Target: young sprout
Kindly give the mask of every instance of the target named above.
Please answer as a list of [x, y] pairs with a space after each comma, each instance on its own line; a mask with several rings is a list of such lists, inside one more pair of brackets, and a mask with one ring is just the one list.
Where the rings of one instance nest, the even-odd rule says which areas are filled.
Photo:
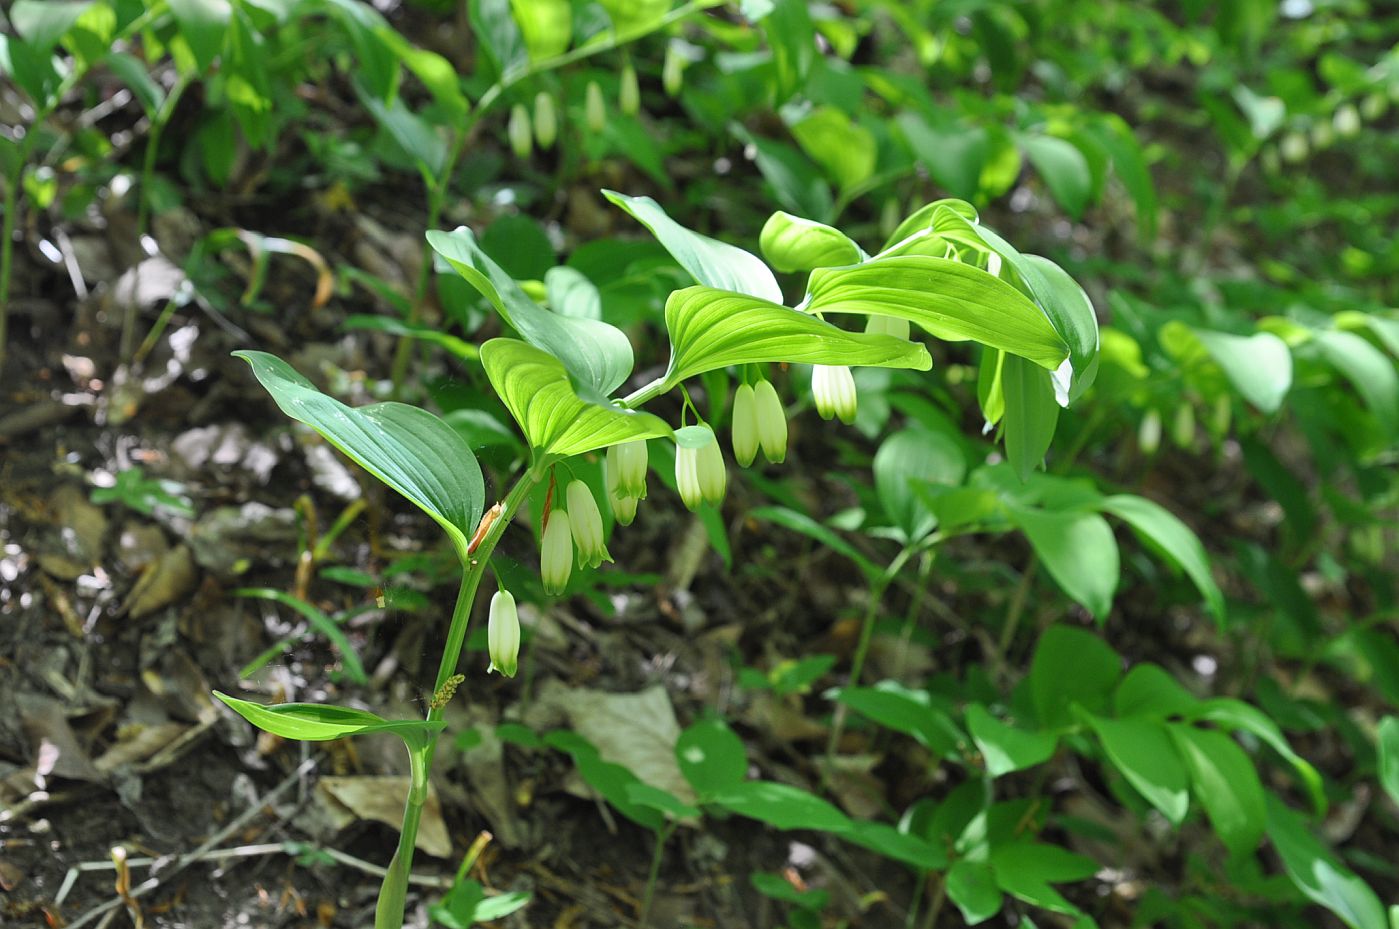
[[834, 416], [838, 416], [843, 423], [850, 424], [854, 422], [857, 408], [857, 396], [856, 389], [850, 369], [846, 366], [813, 365], [812, 378], [812, 391], [817, 409], [823, 419], [829, 420]]
[[556, 140], [558, 125], [556, 112], [553, 97], [546, 92], [541, 91], [536, 96], [534, 102], [534, 136], [540, 148], [544, 150], [550, 149]]
[[488, 624], [488, 649], [491, 671], [498, 671], [507, 677], [514, 677], [517, 671], [518, 655], [520, 644], [520, 627], [515, 599], [508, 591], [500, 590], [492, 598], [489, 609]]
[[765, 379], [758, 382], [754, 389], [757, 433], [763, 453], [769, 462], [776, 464], [784, 462], [788, 440], [788, 428], [785, 410], [781, 400], [771, 382]]
[[582, 480], [572, 480], [566, 488], [566, 500], [571, 528], [579, 566], [586, 568], [596, 568], [603, 560], [612, 561], [604, 543], [604, 529], [601, 514], [591, 491]]
[[735, 393], [732, 410], [731, 435], [734, 458], [741, 467], [749, 467], [755, 458], [759, 447], [758, 421], [754, 388], [750, 384], [740, 384]]
[[541, 580], [546, 593], [556, 596], [562, 593], [567, 585], [573, 565], [573, 542], [569, 514], [563, 509], [555, 508], [548, 514], [541, 545]]
[[721, 503], [726, 489], [727, 477], [721, 450], [711, 430], [709, 441], [700, 448], [677, 446], [676, 459], [676, 476], [677, 488], [684, 503], [692, 511], [697, 510], [701, 502], [706, 501], [715, 505]]
[[512, 109], [507, 128], [507, 134], [512, 149], [519, 158], [528, 158], [532, 149], [532, 133], [530, 117], [524, 105], [516, 104]]

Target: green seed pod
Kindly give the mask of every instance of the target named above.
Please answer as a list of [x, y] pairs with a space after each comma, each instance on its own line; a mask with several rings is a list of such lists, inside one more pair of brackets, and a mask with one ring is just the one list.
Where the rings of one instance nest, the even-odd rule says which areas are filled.
[[605, 129], [607, 116], [605, 100], [601, 89], [596, 81], [590, 81], [586, 90], [585, 101], [586, 123], [589, 130], [594, 133], [600, 133]]
[[618, 106], [623, 115], [634, 116], [640, 111], [640, 94], [637, 73], [629, 60], [624, 65], [620, 77]]
[[512, 109], [507, 129], [508, 138], [512, 149], [519, 158], [524, 159], [530, 156], [532, 149], [532, 133], [530, 117], [524, 105], [516, 104]]
[[542, 91], [536, 95], [534, 102], [534, 136], [540, 148], [546, 151], [552, 147], [557, 137], [558, 125], [556, 110], [553, 98], [550, 94]]
[[679, 94], [683, 86], [684, 72], [687, 62], [676, 44], [673, 42], [668, 45], [663, 65], [662, 78], [663, 88], [668, 97], [675, 98]]

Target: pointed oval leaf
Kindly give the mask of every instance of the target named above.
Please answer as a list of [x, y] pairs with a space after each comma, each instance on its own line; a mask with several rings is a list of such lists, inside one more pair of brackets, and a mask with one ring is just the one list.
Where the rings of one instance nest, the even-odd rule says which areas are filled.
[[565, 457], [631, 440], [672, 435], [670, 427], [655, 415], [587, 401], [579, 397], [563, 365], [550, 354], [523, 342], [511, 339], [492, 339], [480, 348], [481, 361], [492, 384], [538, 456]]
[[446, 721], [405, 720], [386, 720], [369, 711], [321, 704], [298, 703], [263, 705], [243, 700], [215, 691], [217, 698], [259, 729], [284, 738], [303, 741], [327, 741], [355, 735], [390, 732], [400, 735], [412, 746], [424, 745], [445, 728]]
[[469, 446], [456, 430], [428, 411], [392, 401], [354, 409], [322, 393], [287, 363], [267, 352], [241, 351], [233, 353], [249, 363], [256, 377], [286, 415], [309, 426], [361, 466], [408, 499], [443, 526], [462, 555], [481, 516], [485, 494], [482, 473]]
[[806, 310], [813, 313], [879, 314], [907, 319], [936, 337], [950, 341], [973, 340], [1026, 358], [1052, 371], [1068, 357], [1068, 348], [1043, 311], [1015, 288], [984, 271], [961, 262], [925, 255], [905, 255], [874, 260], [849, 268], [817, 269], [811, 273]]
[[782, 291], [770, 269], [758, 258], [745, 250], [692, 231], [672, 220], [658, 203], [650, 197], [632, 197], [609, 190], [603, 190], [604, 196], [646, 226], [681, 266], [687, 270], [701, 285], [748, 295], [780, 304], [783, 299]]
[[482, 250], [469, 228], [461, 227], [451, 232], [433, 230], [427, 233], [427, 241], [450, 265], [489, 300], [501, 316], [526, 341], [558, 359], [582, 392], [595, 402], [608, 395], [625, 381], [631, 372], [633, 361], [631, 345], [622, 331], [600, 320], [563, 315], [544, 309], [531, 300], [511, 277]]
[[1225, 605], [1223, 595], [1213, 577], [1204, 548], [1198, 537], [1179, 519], [1163, 507], [1143, 497], [1123, 494], [1110, 496], [1103, 500], [1102, 509], [1126, 522], [1143, 541], [1154, 548], [1187, 574], [1203, 596], [1216, 621], [1222, 624], [1225, 618]]
[[673, 349], [666, 383], [671, 386], [709, 370], [747, 363], [778, 362], [929, 369], [932, 361], [925, 347], [909, 340], [847, 331], [805, 313], [747, 295], [699, 286], [673, 292], [666, 304], [666, 321]]

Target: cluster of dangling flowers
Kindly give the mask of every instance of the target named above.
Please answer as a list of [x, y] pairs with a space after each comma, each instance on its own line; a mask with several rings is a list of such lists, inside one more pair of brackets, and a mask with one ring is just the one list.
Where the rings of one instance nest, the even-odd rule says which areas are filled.
[[[592, 568], [612, 559], [605, 546], [602, 514], [591, 491], [585, 482], [573, 478], [563, 490], [563, 505], [546, 506], [541, 544], [541, 581], [546, 593], [556, 597], [566, 589], [576, 560], [579, 568]], [[737, 387], [732, 408], [731, 440], [735, 461], [748, 468], [760, 452], [769, 463], [784, 462], [788, 443], [788, 423], [782, 402], [771, 382], [763, 378]], [[719, 506], [727, 490], [727, 473], [719, 441], [712, 428], [702, 424], [703, 438], [677, 445], [675, 463], [676, 487], [685, 506], [693, 512], [704, 502]], [[618, 523], [630, 526], [647, 491], [648, 449], [645, 439], [611, 445], [606, 451], [605, 474], [607, 500]], [[491, 601], [488, 623], [488, 647], [492, 669], [511, 677], [516, 673], [520, 634], [514, 597], [502, 589]], [[818, 412], [826, 421], [837, 417], [846, 424], [854, 422], [857, 406], [856, 387], [849, 366], [813, 365], [812, 394]], [[872, 316], [866, 331], [909, 338], [909, 325], [906, 320]]]

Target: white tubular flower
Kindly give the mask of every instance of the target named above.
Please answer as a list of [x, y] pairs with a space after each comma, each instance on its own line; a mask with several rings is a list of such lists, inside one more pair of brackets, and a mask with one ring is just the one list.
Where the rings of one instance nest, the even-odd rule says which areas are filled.
[[771, 382], [766, 380], [760, 380], [754, 389], [756, 426], [759, 440], [764, 456], [773, 464], [781, 463], [785, 458], [788, 440], [788, 426], [784, 406]]
[[829, 420], [834, 416], [838, 416], [843, 423], [850, 424], [855, 420], [857, 405], [857, 392], [850, 369], [846, 366], [813, 365], [812, 378], [812, 390], [817, 410], [823, 419]]
[[517, 671], [521, 635], [515, 598], [508, 591], [500, 590], [492, 598], [489, 609], [488, 626], [488, 651], [490, 659], [490, 670], [499, 672], [507, 677], [514, 677]]
[[758, 420], [754, 388], [747, 384], [742, 384], [736, 389], [732, 410], [731, 436], [734, 456], [739, 465], [746, 468], [751, 465], [757, 454], [759, 443]]
[[646, 499], [646, 478], [648, 463], [648, 448], [645, 440], [635, 440], [608, 447], [606, 465], [608, 491], [620, 497], [630, 497], [638, 499]]
[[704, 500], [716, 506], [722, 503], [726, 491], [727, 473], [721, 449], [716, 437], [706, 445], [697, 450], [696, 469], [699, 486]]
[[541, 545], [541, 581], [547, 594], [560, 595], [567, 585], [573, 565], [573, 549], [572, 532], [568, 513], [561, 509], [555, 509], [549, 514]]
[[866, 334], [884, 334], [905, 340], [909, 339], [911, 330], [909, 321], [901, 318], [879, 315], [871, 315], [868, 320], [866, 328]]
[[609, 489], [609, 502], [616, 521], [623, 526], [629, 526], [633, 521], [637, 512], [638, 498], [629, 496], [619, 496]]
[[603, 521], [598, 507], [591, 491], [582, 480], [572, 480], [566, 489], [566, 500], [573, 540], [577, 551], [579, 567], [594, 568], [602, 562], [612, 560], [605, 546]]

